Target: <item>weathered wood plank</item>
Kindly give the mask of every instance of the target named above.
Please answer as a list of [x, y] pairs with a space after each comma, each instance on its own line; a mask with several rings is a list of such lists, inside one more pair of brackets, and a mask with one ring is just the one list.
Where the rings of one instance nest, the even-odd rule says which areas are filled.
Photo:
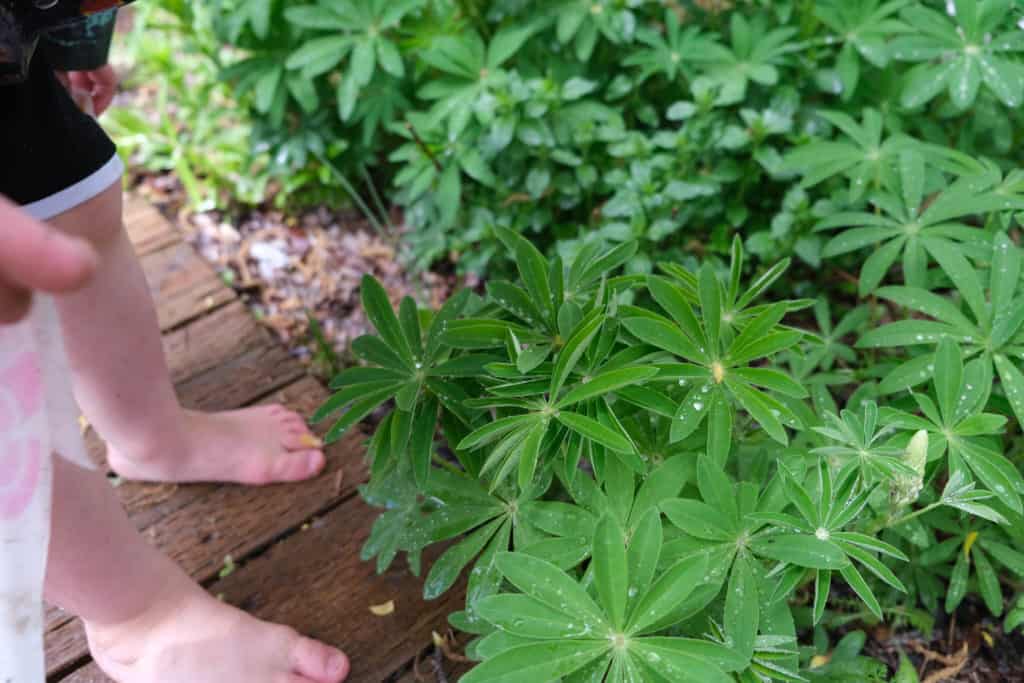
[[282, 347], [274, 345], [267, 347], [257, 347], [244, 354], [177, 385], [177, 390], [183, 406], [190, 409], [221, 410], [228, 406], [247, 404], [305, 375], [305, 368]]
[[123, 211], [123, 220], [130, 238], [138, 254], [142, 256], [178, 243], [182, 240], [180, 231], [154, 207], [146, 201], [131, 194], [126, 194], [124, 198]]
[[217, 310], [165, 335], [162, 340], [173, 383], [178, 384], [204, 372], [218, 367], [255, 349], [263, 347], [280, 347], [271, 337], [267, 330], [256, 323], [244, 304], [234, 301]]
[[[356, 488], [366, 477], [361, 434], [354, 434], [327, 448], [328, 466], [324, 474], [311, 482], [262, 488], [208, 485], [179, 487], [125, 483], [118, 490], [135, 523], [149, 540], [175, 560], [191, 575], [201, 582], [213, 580], [228, 554], [240, 561], [354, 494]], [[80, 625], [59, 611], [51, 610], [47, 639], [47, 667], [49, 673], [64, 670], [87, 654], [87, 647]], [[266, 398], [266, 402], [279, 402], [309, 416], [326, 396], [326, 390], [314, 379], [306, 377]]]
[[198, 257], [190, 245], [181, 242], [145, 255], [141, 260], [144, 272], [157, 308], [159, 323], [163, 330], [174, 328], [236, 298], [234, 292], [227, 288], [212, 269]]
[[[403, 562], [379, 577], [371, 564], [359, 561], [359, 551], [378, 512], [355, 497], [334, 510], [306, 530], [289, 537], [211, 587], [211, 592], [259, 617], [292, 626], [302, 632], [345, 649], [354, 663], [350, 683], [381, 683], [416, 656], [431, 640], [431, 631], [443, 631], [448, 613], [459, 606], [464, 594], [456, 589], [437, 601], [424, 604], [421, 598], [422, 583], [410, 576]], [[110, 683], [92, 663], [62, 680], [66, 683]], [[370, 613], [369, 606], [395, 600], [396, 610], [391, 616], [377, 617]], [[432, 551], [427, 557], [428, 565], [437, 556]]]

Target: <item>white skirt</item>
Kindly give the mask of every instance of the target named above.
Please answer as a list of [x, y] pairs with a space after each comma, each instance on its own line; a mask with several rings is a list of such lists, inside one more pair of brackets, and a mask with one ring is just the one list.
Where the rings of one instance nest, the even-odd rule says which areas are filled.
[[78, 427], [78, 411], [72, 395], [70, 375], [54, 303], [51, 297], [36, 296], [30, 315], [18, 325], [0, 326], [0, 681], [15, 683], [45, 683], [43, 606], [43, 589], [49, 540], [52, 492], [52, 453], [56, 453], [77, 464], [90, 468]]

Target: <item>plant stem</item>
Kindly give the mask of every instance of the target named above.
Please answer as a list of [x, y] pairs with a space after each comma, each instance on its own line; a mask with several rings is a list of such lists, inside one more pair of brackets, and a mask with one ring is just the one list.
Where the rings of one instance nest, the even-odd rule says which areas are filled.
[[424, 142], [411, 122], [407, 121], [405, 125], [407, 129], [413, 137], [417, 145], [434, 165], [437, 172], [439, 173], [443, 172], [443, 168], [436, 156]]
[[318, 160], [326, 167], [330, 169], [342, 186], [373, 226], [380, 236], [393, 237], [380, 222], [369, 207], [355, 189], [351, 183], [332, 162], [329, 161], [325, 155], [319, 152], [313, 152]]
[[439, 465], [457, 475], [464, 475], [465, 473], [450, 462], [440, 456], [436, 451], [432, 456], [432, 459], [435, 464]]
[[941, 501], [933, 503], [925, 507], [891, 521], [886, 522], [881, 528], [885, 529], [901, 525], [942, 505]]

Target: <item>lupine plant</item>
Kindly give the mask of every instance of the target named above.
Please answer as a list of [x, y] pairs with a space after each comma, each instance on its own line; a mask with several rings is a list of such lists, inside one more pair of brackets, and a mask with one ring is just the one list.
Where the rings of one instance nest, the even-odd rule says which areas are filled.
[[[749, 262], [737, 237], [727, 262], [661, 262], [651, 274], [628, 272], [638, 246], [630, 241], [610, 250], [589, 246], [570, 259], [546, 258], [531, 242], [508, 229], [497, 233], [516, 264], [516, 277], [457, 294], [437, 312], [420, 309], [408, 298], [394, 310], [381, 286], [369, 275], [363, 282], [363, 304], [377, 331], [352, 345], [363, 364], [340, 372], [318, 418], [333, 420], [332, 439], [383, 406], [368, 446], [372, 477], [362, 492], [370, 503], [384, 508], [363, 551], [383, 570], [402, 552], [418, 573], [424, 549], [441, 542], [449, 545], [426, 571], [425, 598], [435, 599], [467, 575], [466, 607], [450, 616], [453, 627], [475, 636], [468, 653], [480, 663], [463, 681], [766, 681], [847, 680], [812, 662], [801, 633], [838, 619], [887, 620], [942, 609], [952, 612], [971, 595], [1014, 628], [1022, 619], [999, 573], [1024, 575], [1019, 426], [1024, 386], [1024, 303], [1020, 299], [1022, 253], [1011, 227], [1018, 200], [984, 165], [967, 166], [949, 188], [926, 186], [949, 171], [949, 158], [916, 152], [893, 154], [868, 196], [880, 213], [822, 218], [822, 226], [888, 221], [882, 211], [923, 225], [921, 232], [894, 244], [882, 229], [861, 244], [876, 251], [913, 250], [905, 268], [894, 258], [877, 265], [870, 287], [834, 288], [831, 299], [794, 298], [787, 260], [771, 266]], [[849, 665], [870, 680], [878, 670], [849, 643]]]

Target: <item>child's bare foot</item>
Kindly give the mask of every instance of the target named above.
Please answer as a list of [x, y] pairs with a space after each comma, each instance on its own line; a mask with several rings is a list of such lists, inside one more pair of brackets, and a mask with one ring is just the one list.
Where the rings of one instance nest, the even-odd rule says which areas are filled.
[[157, 443], [146, 453], [121, 453], [109, 447], [107, 458], [112, 469], [122, 477], [135, 480], [169, 482], [231, 482], [254, 485], [301, 481], [314, 477], [321, 472], [325, 464], [321, 441], [312, 434], [301, 416], [279, 405], [272, 405], [220, 413], [183, 412], [182, 443]]
[[128, 623], [102, 627], [85, 624], [94, 660], [105, 672], [119, 683], [222, 683], [235, 681], [249, 683], [340, 683], [349, 674], [349, 662], [342, 652], [318, 642], [301, 636], [289, 628], [260, 621], [211, 597], [195, 586], [186, 597], [167, 601]]

